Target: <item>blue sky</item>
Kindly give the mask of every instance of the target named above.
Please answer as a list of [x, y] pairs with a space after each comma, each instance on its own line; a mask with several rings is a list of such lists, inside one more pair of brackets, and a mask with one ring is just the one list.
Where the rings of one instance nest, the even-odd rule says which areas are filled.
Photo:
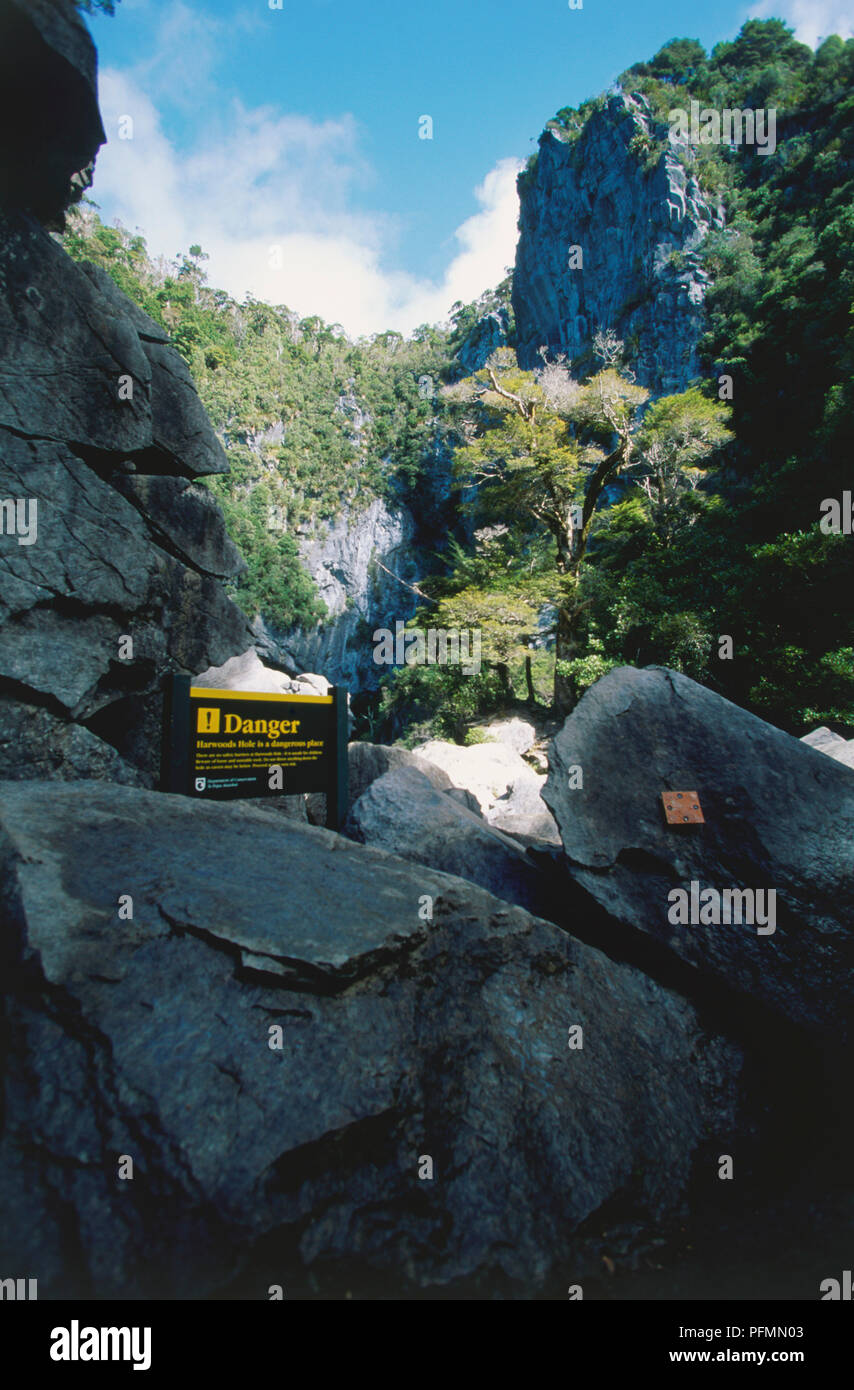
[[[515, 173], [533, 149], [545, 122], [556, 110], [604, 90], [624, 68], [651, 55], [671, 37], [696, 37], [708, 47], [735, 34], [748, 14], [785, 17], [807, 43], [831, 32], [854, 33], [854, 0], [721, 0], [693, 9], [669, 0], [584, 0], [582, 9], [571, 9], [567, 0], [373, 0], [282, 0], [282, 9], [270, 9], [270, 0], [122, 0], [113, 19], [95, 14], [89, 21], [100, 55], [102, 109], [109, 142], [98, 158], [93, 195], [106, 218], [143, 231], [153, 254], [173, 257], [197, 240], [210, 255], [209, 280], [240, 298], [247, 293], [340, 323], [352, 335], [443, 320], [454, 299], [469, 300], [498, 281], [514, 257], [516, 214]], [[419, 119], [432, 118], [433, 139], [419, 139]]]

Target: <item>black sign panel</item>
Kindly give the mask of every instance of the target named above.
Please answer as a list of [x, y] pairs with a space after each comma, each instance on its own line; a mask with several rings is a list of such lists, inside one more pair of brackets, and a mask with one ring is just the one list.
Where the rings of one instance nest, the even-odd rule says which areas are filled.
[[279, 796], [318, 790], [327, 794], [327, 825], [337, 828], [347, 813], [347, 692], [334, 686], [327, 695], [273, 694], [207, 688], [192, 686], [189, 677], [173, 676], [167, 694], [162, 785], [167, 791], [208, 799]]

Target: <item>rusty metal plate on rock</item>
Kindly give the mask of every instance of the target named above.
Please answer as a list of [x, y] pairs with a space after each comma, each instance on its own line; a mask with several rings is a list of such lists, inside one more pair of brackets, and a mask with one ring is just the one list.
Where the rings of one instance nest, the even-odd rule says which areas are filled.
[[668, 824], [676, 825], [686, 823], [705, 823], [703, 814], [696, 791], [666, 791], [661, 794], [666, 819]]

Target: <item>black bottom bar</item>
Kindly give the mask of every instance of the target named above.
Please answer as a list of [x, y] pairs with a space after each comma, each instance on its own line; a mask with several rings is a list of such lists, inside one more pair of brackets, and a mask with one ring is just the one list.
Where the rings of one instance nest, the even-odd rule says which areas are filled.
[[[812, 1381], [839, 1362], [844, 1367], [851, 1336], [852, 1305], [815, 1302], [670, 1302], [568, 1301], [561, 1309], [524, 1308], [517, 1302], [509, 1310], [501, 1303], [459, 1303], [439, 1293], [410, 1302], [430, 1302], [430, 1311], [397, 1305], [392, 1325], [385, 1306], [347, 1298], [336, 1304], [301, 1304], [297, 1322], [288, 1300], [247, 1302], [8, 1302], [0, 1309], [6, 1356], [24, 1372], [39, 1371], [49, 1383], [77, 1375], [98, 1379], [133, 1377], [133, 1360], [53, 1361], [50, 1347], [74, 1344], [84, 1345], [86, 1328], [138, 1328], [136, 1351], [144, 1357], [146, 1346], [143, 1329], [150, 1328], [150, 1366], [140, 1384], [163, 1383], [186, 1370], [201, 1385], [208, 1374], [220, 1384], [256, 1368], [260, 1376], [281, 1363], [284, 1353], [316, 1332], [321, 1338], [324, 1381], [336, 1366], [336, 1353], [352, 1368], [353, 1352], [362, 1347], [364, 1373], [383, 1364], [394, 1342], [400, 1345], [401, 1324], [431, 1335], [418, 1343], [418, 1382], [423, 1383], [432, 1348], [446, 1380], [452, 1347], [436, 1332], [459, 1332], [488, 1364], [490, 1350], [529, 1347], [529, 1367], [542, 1361], [552, 1332], [559, 1339], [553, 1348], [565, 1356], [564, 1371], [575, 1365], [611, 1384], [615, 1375], [637, 1376], [676, 1366], [689, 1372], [699, 1365], [753, 1365], [759, 1372], [782, 1365], [808, 1372]], [[536, 1345], [505, 1340], [515, 1330], [536, 1335]], [[328, 1338], [333, 1328], [342, 1339]], [[67, 1329], [65, 1339], [54, 1329]]]

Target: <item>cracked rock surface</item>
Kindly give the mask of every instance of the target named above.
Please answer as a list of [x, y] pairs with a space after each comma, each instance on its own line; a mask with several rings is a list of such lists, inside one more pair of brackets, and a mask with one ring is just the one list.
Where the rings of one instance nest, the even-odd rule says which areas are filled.
[[[594, 112], [577, 140], [555, 123], [541, 136], [535, 170], [520, 179], [520, 230], [513, 285], [519, 361], [526, 369], [539, 365], [539, 348], [544, 345], [569, 357], [576, 375], [596, 367], [590, 347], [597, 329], [611, 329], [631, 344], [638, 381], [658, 395], [681, 391], [701, 371], [697, 345], [704, 328], [704, 303], [710, 278], [702, 265], [701, 247], [709, 230], [724, 226], [724, 207], [701, 188], [690, 149], [673, 147], [642, 94], [618, 93], [608, 97], [602, 110]], [[581, 247], [584, 264], [570, 263], [569, 247]], [[645, 156], [636, 152], [638, 142], [649, 152]]]
[[[38, 1276], [40, 1297], [203, 1297], [225, 1291], [264, 1299], [270, 1281], [314, 1292], [346, 1278], [348, 1286], [395, 1296], [403, 1288], [532, 1294], [581, 1270], [574, 1239], [581, 1225], [618, 1194], [644, 1219], [662, 1222], [680, 1211], [697, 1159], [738, 1124], [741, 1053], [736, 1045], [706, 1031], [685, 999], [471, 884], [248, 805], [204, 803], [109, 784], [28, 782], [0, 786], [0, 866], [5, 1003], [5, 1121], [0, 1152], [3, 1261]], [[584, 1028], [583, 1049], [567, 1048], [572, 1023]], [[134, 1159], [132, 1180], [117, 1177], [121, 1155]], [[418, 1180], [419, 1160], [433, 1158], [434, 1179]], [[282, 1049], [269, 1046], [274, 1028], [282, 1028]]]
[[[237, 575], [244, 567], [213, 496], [192, 480], [227, 468], [225, 455], [199, 401], [185, 364], [157, 325], [126, 298], [101, 269], [76, 265], [30, 215], [0, 210], [0, 495], [34, 519], [32, 538], [5, 523], [0, 542], [0, 744], [23, 740], [5, 775], [100, 776], [109, 764], [116, 780], [152, 783], [158, 775], [163, 676], [172, 670], [194, 674], [253, 647], [248, 621], [216, 581]], [[120, 638], [132, 638], [132, 655], [120, 648]]]
[[[854, 780], [848, 768], [676, 672], [661, 668], [619, 668], [608, 673], [585, 694], [552, 744], [545, 797], [559, 825], [569, 871], [619, 922], [650, 936], [700, 971], [771, 1007], [792, 1022], [848, 1040], [854, 1015]], [[689, 889], [693, 880], [703, 889], [775, 890], [776, 929], [765, 936], [746, 923], [677, 925], [668, 921], [670, 890]], [[697, 791], [706, 823], [668, 827], [662, 810], [662, 791]], [[583, 768], [583, 787], [571, 787], [568, 772], [575, 764]]]
[[396, 766], [372, 782], [351, 808], [344, 832], [359, 842], [377, 846], [402, 857], [468, 879], [504, 899], [517, 904], [538, 915], [552, 919], [555, 907], [550, 885], [517, 842], [436, 786], [416, 767]]
[[[42, 439], [26, 439], [0, 428], [0, 496], [25, 497], [37, 503], [38, 537], [33, 545], [21, 545], [13, 534], [0, 537], [0, 681], [9, 697], [0, 708], [0, 741], [21, 738], [15, 763], [24, 775], [28, 757], [34, 768], [51, 763], [59, 777], [89, 775], [117, 756], [151, 783], [158, 772], [163, 673], [171, 669], [195, 673], [251, 645], [248, 623], [213, 576], [185, 563], [156, 543], [144, 514], [63, 444]], [[40, 707], [59, 721], [55, 734], [68, 724], [78, 751], [72, 767], [55, 754], [68, 738], [57, 744], [44, 720], [23, 717]], [[134, 651], [128, 659], [120, 658], [120, 638], [131, 637]], [[91, 745], [94, 760], [88, 767], [82, 752]], [[212, 503], [204, 508], [206, 518], [214, 513]]]

